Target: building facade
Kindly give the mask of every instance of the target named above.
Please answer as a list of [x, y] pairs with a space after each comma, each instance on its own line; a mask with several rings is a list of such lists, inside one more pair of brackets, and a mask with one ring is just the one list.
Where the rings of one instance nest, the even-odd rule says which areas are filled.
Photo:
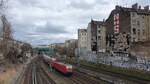
[[87, 29], [78, 29], [78, 48], [79, 48], [82, 49], [80, 48], [86, 49], [87, 47]]
[[69, 39], [71, 40], [66, 40], [65, 42], [66, 54], [68, 58], [74, 58], [75, 56], [75, 50], [78, 46], [78, 40], [76, 39]]
[[149, 6], [145, 6], [144, 9], [142, 9], [137, 5], [139, 4], [136, 4], [131, 7], [135, 9], [138, 11], [132, 11], [130, 12], [131, 22], [131, 42], [138, 42], [141, 41], [139, 42], [149, 41], [150, 39], [150, 13]]
[[141, 9], [141, 6], [138, 6], [137, 2], [136, 4], [132, 5], [132, 7], [130, 8], [118, 6], [113, 10], [112, 11], [105, 23], [106, 23], [107, 32], [106, 30], [107, 36], [107, 42], [106, 40], [107, 46], [108, 46], [115, 50], [124, 51], [124, 50], [127, 51], [132, 44], [136, 42], [142, 42], [149, 41], [150, 33], [150, 21], [149, 16], [150, 18], [150, 13], [149, 6], [144, 7], [144, 9]]
[[105, 52], [106, 50], [106, 28], [104, 24], [100, 26], [99, 26], [97, 30], [97, 48], [98, 50], [96, 51], [101, 52]]
[[103, 25], [103, 21], [98, 21], [90, 20], [92, 21], [88, 24], [87, 31], [87, 37], [88, 35], [87, 42], [87, 47], [88, 51], [92, 51], [97, 52], [98, 50], [97, 45], [98, 47], [97, 43], [97, 39], [98, 41], [97, 37], [98, 33], [97, 30], [98, 32], [98, 28], [102, 27], [100, 26]]
[[65, 43], [52, 43], [54, 44], [50, 44], [49, 47], [49, 48], [53, 49], [57, 47], [65, 47]]

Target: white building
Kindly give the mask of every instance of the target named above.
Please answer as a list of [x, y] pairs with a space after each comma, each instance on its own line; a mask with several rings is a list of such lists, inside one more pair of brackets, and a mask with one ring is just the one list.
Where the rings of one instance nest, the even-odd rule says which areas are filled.
[[98, 27], [97, 30], [97, 46], [98, 52], [105, 52], [106, 50], [106, 27], [103, 25], [102, 25]]
[[78, 29], [78, 48], [82, 49], [80, 48], [82, 48], [86, 49], [87, 47], [87, 30], [85, 29]]
[[65, 43], [65, 47], [68, 48], [76, 48], [77, 46], [78, 40], [76, 39], [69, 39], [71, 40], [66, 40]]
[[66, 40], [65, 43], [66, 53], [67, 57], [71, 58], [75, 57], [75, 51], [77, 48], [78, 44], [78, 40], [76, 39], [69, 39], [71, 40]]
[[99, 21], [91, 20], [92, 21], [88, 24], [87, 31], [87, 36], [88, 36], [87, 40], [88, 44], [87, 48], [90, 52], [91, 51], [97, 52], [98, 51], [97, 44], [97, 36], [98, 32], [97, 31], [99, 27], [103, 24], [103, 21]]
[[134, 4], [136, 5], [132, 5], [134, 6], [132, 7], [138, 11], [132, 11], [130, 12], [131, 22], [131, 42], [135, 42], [144, 41], [142, 42], [150, 40], [150, 17], [149, 6], [145, 6], [144, 9], [141, 9], [141, 6], [138, 6], [138, 4]]

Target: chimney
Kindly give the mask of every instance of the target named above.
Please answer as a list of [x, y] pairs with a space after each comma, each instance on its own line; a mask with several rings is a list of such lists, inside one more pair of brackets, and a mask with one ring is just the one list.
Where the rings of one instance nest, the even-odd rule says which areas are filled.
[[149, 5], [148, 5], [144, 7], [145, 12], [146, 11], [149, 11]]
[[136, 3], [132, 5], [133, 10], [134, 9], [138, 9], [138, 3]]
[[116, 5], [115, 9], [118, 10], [122, 7], [118, 5]]
[[139, 6], [139, 9], [141, 9], [141, 6]]

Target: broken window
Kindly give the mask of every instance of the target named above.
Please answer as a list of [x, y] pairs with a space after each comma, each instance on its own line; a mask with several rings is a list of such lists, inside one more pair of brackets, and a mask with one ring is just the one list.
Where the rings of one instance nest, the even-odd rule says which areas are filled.
[[101, 36], [98, 36], [99, 41], [101, 38]]
[[136, 34], [136, 30], [137, 29], [133, 28], [133, 34]]
[[98, 33], [101, 33], [101, 30], [99, 30]]
[[145, 34], [145, 30], [143, 28], [143, 36]]
[[138, 35], [140, 35], [140, 30], [138, 28]]
[[137, 21], [137, 25], [140, 26], [140, 23], [141, 22]]

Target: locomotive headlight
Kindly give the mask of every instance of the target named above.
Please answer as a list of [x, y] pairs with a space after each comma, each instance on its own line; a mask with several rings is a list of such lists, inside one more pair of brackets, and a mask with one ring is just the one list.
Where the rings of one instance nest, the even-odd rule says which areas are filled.
[[72, 66], [68, 66], [65, 68], [69, 69], [72, 69]]

